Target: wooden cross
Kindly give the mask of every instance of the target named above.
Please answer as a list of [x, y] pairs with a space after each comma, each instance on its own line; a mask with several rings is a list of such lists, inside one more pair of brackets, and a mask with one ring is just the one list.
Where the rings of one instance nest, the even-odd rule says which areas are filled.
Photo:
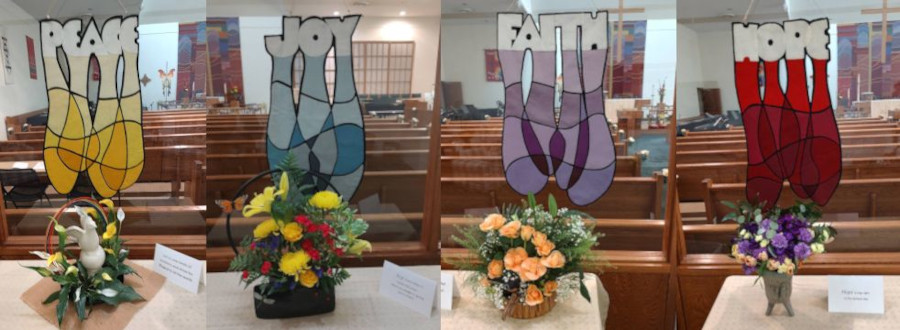
[[[887, 17], [888, 13], [900, 13], [900, 7], [888, 8], [887, 0], [883, 0], [883, 4], [882, 8], [872, 9], [865, 9], [861, 10], [861, 14], [879, 14], [882, 16], [881, 25], [881, 39], [882, 43], [881, 54], [881, 62], [886, 64], [886, 53], [887, 31]], [[870, 43], [871, 46], [871, 40]]]
[[600, 9], [608, 11], [609, 14], [618, 13], [617, 32], [616, 30], [617, 41], [613, 51], [611, 52], [612, 56], [612, 61], [608, 61], [610, 68], [608, 71], [609, 85], [608, 83], [609, 93], [608, 97], [612, 97], [613, 67], [617, 61], [621, 61], [623, 54], [623, 22], [624, 24], [623, 14], [628, 13], [644, 13], [645, 9], [643, 8], [624, 8], [624, 0], [619, 0], [618, 4], [618, 8], [608, 9]]

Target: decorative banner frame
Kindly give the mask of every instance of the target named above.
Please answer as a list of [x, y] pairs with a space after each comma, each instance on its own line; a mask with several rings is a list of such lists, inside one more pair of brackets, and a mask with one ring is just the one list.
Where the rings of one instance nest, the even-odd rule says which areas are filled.
[[[776, 23], [733, 23], [733, 34], [736, 91], [743, 119], [748, 155], [746, 194], [749, 201], [764, 202], [768, 208], [777, 204], [785, 178], [789, 181], [792, 189], [799, 198], [812, 200], [821, 206], [827, 203], [838, 186], [842, 172], [842, 158], [840, 138], [828, 89], [827, 64], [830, 60], [828, 18], [810, 21], [799, 19]], [[811, 59], [813, 70], [812, 97], [810, 101], [807, 83], [806, 56]], [[785, 60], [787, 71], [787, 85], [784, 91], [779, 83], [779, 62]], [[763, 68], [765, 93], [761, 95], [758, 73], [760, 64]]]
[[[532, 16], [519, 13], [498, 13], [498, 47], [505, 91], [505, 109], [502, 143], [502, 156], [507, 182], [517, 192], [524, 195], [541, 191], [546, 185], [550, 176], [555, 176], [558, 187], [566, 191], [572, 203], [582, 206], [592, 203], [604, 195], [612, 183], [615, 171], [615, 150], [605, 113], [603, 92], [608, 46], [608, 12], [599, 10], [596, 14], [590, 12], [541, 14], [539, 30]], [[556, 28], [561, 28], [562, 76], [563, 80], [560, 113], [557, 121], [554, 106], [554, 86], [556, 82]], [[526, 85], [523, 73], [528, 54], [531, 55], [532, 73], [530, 83]]]
[[[138, 73], [138, 15], [124, 17], [118, 16], [107, 19], [101, 29], [91, 17], [85, 25], [81, 19], [71, 19], [64, 23], [50, 19], [42, 20], [40, 24], [42, 53], [48, 98], [49, 115], [44, 141], [44, 161], [47, 174], [56, 191], [65, 194], [72, 190], [79, 175], [86, 171], [98, 195], [110, 197], [134, 184], [142, 173], [144, 162], [141, 98]], [[100, 72], [99, 92], [95, 109], [90, 109], [88, 102], [88, 82], [93, 74], [88, 68], [92, 58], [97, 61]], [[124, 73], [118, 78], [119, 68]]]
[[[308, 17], [302, 20], [299, 16], [283, 16], [283, 34], [265, 36], [265, 46], [272, 59], [271, 106], [267, 127], [267, 151], [269, 166], [274, 169], [290, 153], [295, 155], [301, 168], [310, 174], [311, 183], [319, 190], [332, 189], [346, 200], [350, 200], [357, 190], [362, 180], [365, 160], [365, 137], [361, 106], [358, 98], [353, 72], [351, 38], [362, 15], [352, 15], [340, 17]], [[325, 66], [328, 53], [333, 49], [335, 56], [335, 80], [333, 100], [329, 101], [325, 75]], [[302, 54], [303, 70], [299, 100], [295, 104], [292, 89], [294, 85], [293, 62], [298, 52]]]

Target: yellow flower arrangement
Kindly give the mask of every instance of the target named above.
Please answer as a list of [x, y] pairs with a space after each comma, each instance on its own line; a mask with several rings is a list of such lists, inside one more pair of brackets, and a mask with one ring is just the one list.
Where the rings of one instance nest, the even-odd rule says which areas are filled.
[[53, 254], [47, 259], [47, 265], [49, 266], [55, 263], [61, 262], [63, 259], [63, 257], [61, 253], [59, 252], [57, 252]]
[[325, 190], [316, 193], [310, 198], [309, 203], [310, 205], [320, 209], [327, 210], [335, 209], [340, 206], [342, 202], [341, 197], [337, 193], [330, 191]]
[[273, 233], [277, 234], [280, 226], [278, 224], [274, 219], [268, 219], [259, 224], [253, 231], [254, 238], [261, 239], [267, 237]]
[[310, 256], [305, 252], [301, 250], [297, 250], [299, 251], [285, 253], [280, 260], [279, 265], [279, 269], [282, 273], [299, 278], [300, 272], [308, 269], [309, 267]]
[[303, 235], [303, 231], [299, 224], [295, 222], [292, 222], [285, 225], [281, 230], [281, 232], [285, 240], [292, 243], [297, 241], [301, 239]]
[[299, 281], [301, 285], [308, 288], [312, 288], [314, 286], [318, 283], [318, 278], [313, 270], [307, 270], [302, 272], [301, 272]]
[[108, 240], [114, 237], [115, 237], [116, 233], [117, 233], [117, 229], [114, 223], [110, 222], [106, 227], [106, 231], [105, 231], [102, 236], [103, 240]]

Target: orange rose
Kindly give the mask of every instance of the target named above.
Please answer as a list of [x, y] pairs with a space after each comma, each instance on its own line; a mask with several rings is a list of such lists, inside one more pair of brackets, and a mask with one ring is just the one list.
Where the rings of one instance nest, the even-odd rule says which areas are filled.
[[547, 242], [547, 235], [541, 232], [537, 231], [533, 233], [532, 238], [532, 242], [535, 246], [539, 246]]
[[505, 224], [506, 220], [502, 215], [498, 214], [489, 214], [479, 226], [480, 229], [485, 232], [492, 230], [500, 229]]
[[525, 299], [525, 303], [530, 306], [535, 306], [543, 303], [544, 299], [542, 292], [538, 289], [536, 285], [530, 284], [526, 290]]
[[488, 265], [488, 278], [490, 279], [494, 279], [499, 277], [502, 276], [503, 268], [503, 261], [499, 260], [492, 260]]
[[547, 268], [541, 264], [539, 259], [535, 257], [525, 259], [521, 264], [519, 272], [518, 273], [522, 281], [528, 282], [535, 281], [539, 279], [547, 272]]
[[522, 262], [528, 258], [527, 252], [523, 247], [511, 248], [513, 249], [508, 250], [504, 258], [504, 268], [512, 271], [519, 272]]
[[521, 238], [526, 241], [530, 240], [535, 231], [534, 227], [526, 225], [521, 228]]
[[515, 238], [519, 236], [519, 230], [521, 226], [521, 221], [513, 221], [508, 223], [501, 227], [499, 231], [501, 236], [511, 238]]
[[558, 250], [553, 250], [548, 256], [541, 258], [541, 264], [546, 267], [551, 268], [560, 268], [564, 266], [566, 262], [565, 256]]
[[546, 256], [550, 254], [555, 248], [555, 244], [549, 241], [549, 240], [545, 240], [543, 244], [540, 244], [536, 245], [536, 249], [539, 255], [542, 256]]
[[558, 287], [558, 283], [554, 281], [549, 281], [544, 284], [544, 287], [543, 294], [548, 297], [551, 296], [555, 292]]

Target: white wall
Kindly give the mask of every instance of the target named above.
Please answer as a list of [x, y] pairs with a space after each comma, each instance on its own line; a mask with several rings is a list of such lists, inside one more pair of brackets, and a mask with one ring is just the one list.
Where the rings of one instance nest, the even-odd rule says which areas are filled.
[[[0, 27], [7, 38], [12, 61], [14, 81], [13, 85], [6, 85], [0, 77], [0, 130], [0, 140], [6, 140], [5, 117], [47, 108], [47, 99], [43, 66], [41, 55], [39, 26], [38, 22], [10, 0], [0, 0]], [[37, 79], [33, 81], [30, 77], [25, 35], [31, 37], [34, 41], [37, 70]]]
[[[412, 84], [412, 93], [433, 92], [437, 66], [438, 44], [440, 37], [440, 17], [391, 18], [363, 16], [354, 33], [353, 40], [360, 41], [415, 41], [415, 53]], [[240, 17], [241, 52], [246, 103], [270, 103], [271, 58], [265, 49], [263, 41], [264, 35], [277, 35], [282, 33], [282, 16], [258, 16], [254, 17]]]
[[504, 97], [503, 82], [488, 82], [486, 78], [484, 49], [497, 49], [496, 18], [488, 19], [446, 19], [442, 20], [441, 36], [442, 40], [441, 53], [441, 81], [454, 82], [461, 82], [464, 104], [471, 104], [478, 108], [493, 108], [497, 106], [497, 101], [503, 101]]
[[[140, 46], [139, 63], [139, 76], [142, 77], [146, 74], [151, 80], [146, 86], [141, 85], [142, 106], [156, 110], [156, 103], [164, 100], [161, 81], [158, 70], [165, 69], [167, 64], [169, 69], [178, 68], [178, 39], [179, 23], [158, 23], [156, 24], [141, 24], [138, 29]], [[177, 97], [177, 70], [174, 78], [172, 78], [170, 95], [168, 97], [169, 102]]]
[[676, 19], [649, 19], [646, 24], [647, 28], [645, 50], [642, 97], [646, 99], [653, 97], [653, 105], [659, 100], [658, 90], [661, 82], [665, 81], [666, 91], [664, 102], [671, 105], [674, 99], [677, 38]]

